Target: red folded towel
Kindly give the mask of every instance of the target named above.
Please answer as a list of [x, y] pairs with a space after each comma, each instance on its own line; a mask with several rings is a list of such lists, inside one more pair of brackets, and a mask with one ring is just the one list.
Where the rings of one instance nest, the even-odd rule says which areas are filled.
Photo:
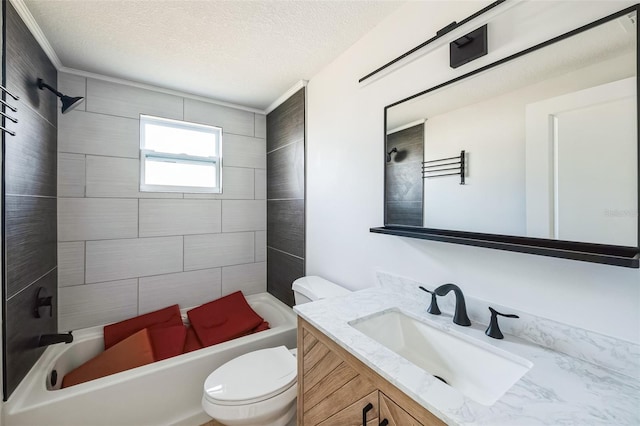
[[199, 340], [204, 347], [209, 346], [239, 337], [246, 334], [262, 324], [263, 320], [249, 305], [241, 292], [239, 291], [205, 304], [191, 310], [187, 312], [191, 324]]
[[154, 362], [154, 356], [151, 341], [147, 329], [143, 329], [113, 346], [65, 375], [62, 382], [62, 388], [71, 386], [148, 364]]
[[183, 325], [174, 325], [176, 326], [162, 327], [157, 327], [149, 328], [149, 334], [153, 350], [155, 361], [158, 361], [182, 354], [185, 344], [187, 333], [187, 328]]
[[123, 321], [109, 325], [104, 327], [104, 339], [105, 349], [108, 349], [117, 343], [123, 340], [137, 332], [145, 328], [152, 328], [156, 326], [165, 327], [183, 325], [179, 308], [178, 304]]
[[183, 349], [183, 353], [187, 353], [193, 351], [204, 348], [200, 342], [194, 330], [192, 327], [187, 327], [185, 343]]
[[265, 321], [264, 321], [254, 329], [252, 330], [250, 334], [256, 333], [262, 331], [264, 331], [270, 329], [269, 323]]
[[269, 324], [268, 322], [264, 321], [256, 327], [241, 335], [244, 336], [252, 334], [270, 329]]

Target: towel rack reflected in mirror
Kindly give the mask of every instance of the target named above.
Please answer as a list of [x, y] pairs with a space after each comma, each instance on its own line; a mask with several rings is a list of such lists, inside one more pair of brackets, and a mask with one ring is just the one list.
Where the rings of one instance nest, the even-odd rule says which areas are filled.
[[460, 175], [460, 184], [465, 185], [465, 150], [462, 150], [458, 156], [426, 161], [422, 162], [422, 169], [423, 179], [430, 178], [454, 175]]

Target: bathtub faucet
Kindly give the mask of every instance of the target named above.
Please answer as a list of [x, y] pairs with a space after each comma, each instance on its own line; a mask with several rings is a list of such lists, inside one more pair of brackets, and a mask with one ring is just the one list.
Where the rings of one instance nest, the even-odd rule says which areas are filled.
[[67, 344], [73, 342], [73, 336], [71, 331], [66, 334], [45, 334], [40, 336], [38, 346], [41, 347], [63, 342]]

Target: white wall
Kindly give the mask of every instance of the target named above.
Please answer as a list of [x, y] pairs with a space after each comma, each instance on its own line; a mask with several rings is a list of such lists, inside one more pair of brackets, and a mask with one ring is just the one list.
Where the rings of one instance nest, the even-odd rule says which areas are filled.
[[[433, 285], [451, 282], [459, 284], [467, 294], [559, 321], [640, 343], [640, 270], [616, 267], [369, 233], [369, 227], [383, 225], [383, 106], [495, 60], [495, 53], [455, 70], [449, 68], [445, 46], [370, 84], [359, 86], [358, 79], [377, 67], [432, 36], [436, 30], [481, 8], [487, 2], [410, 2], [403, 6], [313, 78], [308, 84], [307, 141], [307, 275], [320, 275], [354, 289], [375, 285], [375, 270], [382, 270]], [[501, 55], [517, 51], [628, 6], [631, 2], [569, 2], [558, 4], [549, 2], [531, 2], [497, 36], [490, 33], [490, 50]]]
[[[120, 320], [177, 303], [184, 307], [194, 306], [238, 290], [248, 294], [266, 291], [266, 123], [264, 115], [138, 88], [60, 73], [58, 87], [62, 93], [87, 97], [80, 109], [59, 117], [58, 154], [58, 208], [59, 330], [64, 331]], [[143, 193], [139, 191], [139, 113], [219, 126], [223, 128], [223, 194]]]
[[[468, 162], [466, 185], [459, 185], [459, 177], [424, 179], [424, 226], [431, 228], [550, 238], [554, 235], [527, 235], [528, 210], [530, 198], [526, 197], [525, 172], [530, 165], [530, 159], [525, 153], [526, 126], [525, 119], [527, 105], [536, 102], [635, 75], [635, 55], [625, 55], [574, 70], [570, 73], [546, 79], [480, 102], [430, 117], [425, 122], [425, 160], [451, 157], [465, 149]], [[623, 227], [629, 235], [625, 239], [603, 238], [596, 240], [589, 238], [593, 233], [576, 225], [577, 232], [566, 240], [624, 245], [635, 245], [637, 238], [630, 231], [636, 227]], [[604, 147], [620, 146], [617, 158], [635, 159], [636, 148], [627, 149], [615, 138]], [[574, 156], [567, 156], [559, 166], [562, 171], [570, 170], [573, 165], [581, 166], [583, 162], [576, 162]], [[543, 175], [541, 187], [547, 192], [545, 200], [549, 199], [548, 190], [548, 170], [541, 168], [535, 171]], [[610, 173], [605, 180], [588, 168], [585, 172], [604, 185], [611, 184]], [[589, 202], [599, 211], [604, 211], [610, 204], [594, 199]], [[582, 180], [573, 182], [579, 187], [591, 187]], [[606, 217], [601, 215], [600, 227], [606, 229]], [[590, 144], [590, 150], [595, 151], [599, 140]], [[540, 150], [545, 150], [546, 158], [550, 157], [546, 145]], [[626, 194], [630, 193], [629, 188], [620, 188]], [[584, 147], [585, 141], [581, 139], [580, 144]], [[632, 178], [618, 181], [629, 182]], [[634, 109], [629, 114], [636, 114]]]

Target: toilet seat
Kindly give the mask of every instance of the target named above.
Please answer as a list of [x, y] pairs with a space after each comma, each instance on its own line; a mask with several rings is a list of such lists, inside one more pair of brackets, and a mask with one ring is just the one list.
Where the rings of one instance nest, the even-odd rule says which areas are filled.
[[296, 359], [284, 345], [279, 347], [259, 350], [245, 354], [222, 365], [207, 377], [204, 386], [203, 400], [218, 406], [233, 406], [253, 404], [270, 399], [288, 390], [296, 384], [297, 378], [297, 364]]

